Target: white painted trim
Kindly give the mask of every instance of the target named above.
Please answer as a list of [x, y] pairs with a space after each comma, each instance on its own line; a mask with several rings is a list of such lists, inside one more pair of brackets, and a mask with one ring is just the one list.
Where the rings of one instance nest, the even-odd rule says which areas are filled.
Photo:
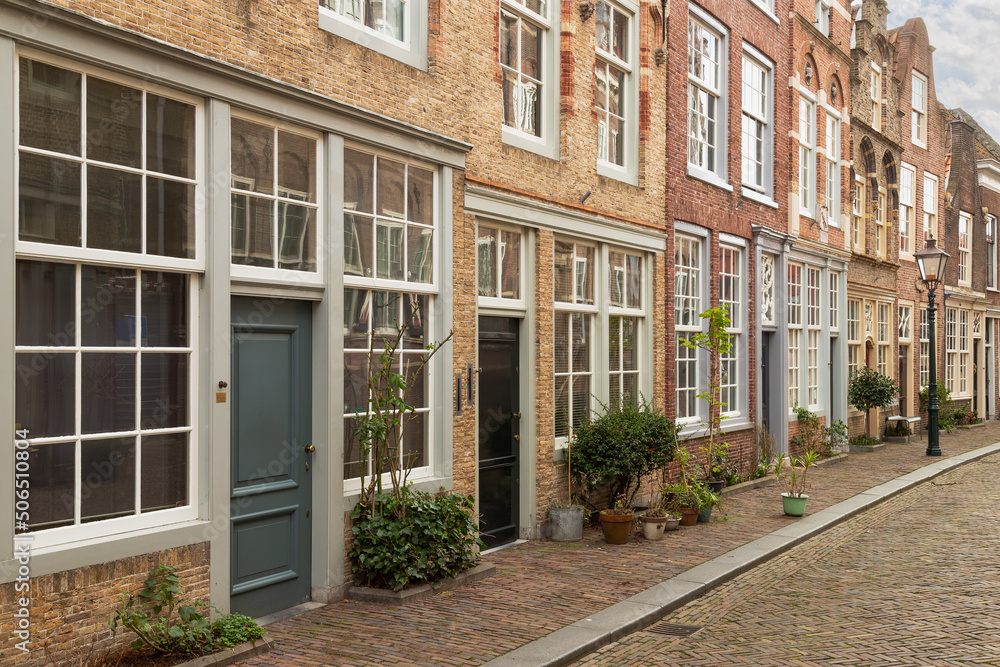
[[404, 37], [402, 41], [384, 35], [361, 24], [342, 17], [335, 12], [323, 6], [318, 7], [318, 21], [319, 29], [326, 31], [416, 68], [426, 71], [428, 67], [427, 47], [428, 11], [426, 0], [411, 0], [404, 3]]

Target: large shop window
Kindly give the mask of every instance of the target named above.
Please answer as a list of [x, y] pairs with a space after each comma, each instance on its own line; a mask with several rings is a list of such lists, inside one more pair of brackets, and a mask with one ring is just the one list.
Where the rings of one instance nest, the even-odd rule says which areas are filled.
[[[192, 279], [183, 274], [19, 259], [17, 269], [15, 420], [31, 444], [26, 468], [31, 490], [29, 529], [35, 531], [86, 525], [105, 520], [122, 519], [114, 527], [126, 530], [151, 523], [139, 521], [149, 515], [189, 506], [191, 497], [189, 467], [192, 433], [191, 369], [193, 344], [189, 320], [194, 293]], [[104, 535], [115, 531], [109, 525], [71, 534], [77, 538]], [[168, 516], [153, 517], [153, 523], [169, 522]]]
[[428, 344], [437, 341], [432, 319], [436, 287], [436, 224], [435, 171], [429, 167], [345, 147], [344, 182], [344, 372], [345, 478], [348, 488], [358, 480], [363, 469], [366, 476], [373, 473], [370, 457], [364, 457], [354, 433], [357, 417], [369, 411], [369, 350], [379, 354], [386, 339], [395, 338], [401, 326], [407, 326], [394, 361], [395, 370], [406, 377], [411, 388], [407, 400], [416, 410], [403, 418], [400, 464], [417, 477], [430, 473], [433, 454], [433, 406], [431, 391], [434, 363], [417, 373]]
[[232, 120], [231, 145], [231, 256], [235, 275], [267, 277], [270, 273], [257, 271], [258, 268], [317, 273], [317, 138], [235, 116]]
[[202, 112], [195, 101], [111, 76], [93, 74], [28, 57], [19, 60], [17, 241], [14, 406], [19, 438], [28, 442], [27, 458], [16, 459], [15, 470], [30, 487], [30, 507], [18, 521], [17, 530], [37, 532], [34, 547], [44, 547], [193, 519], [196, 401], [192, 379], [197, 354], [191, 317], [197, 310], [198, 278], [188, 272], [203, 268], [201, 229], [195, 204], [200, 176], [199, 138]]

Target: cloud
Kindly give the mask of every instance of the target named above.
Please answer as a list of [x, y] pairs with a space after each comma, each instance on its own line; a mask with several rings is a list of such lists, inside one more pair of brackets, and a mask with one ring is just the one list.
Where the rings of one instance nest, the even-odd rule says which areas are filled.
[[995, 58], [1000, 57], [1000, 15], [997, 0], [890, 0], [889, 28], [902, 26], [908, 18], [922, 17], [927, 27], [931, 44], [935, 47], [934, 60], [935, 91], [939, 100], [948, 108], [961, 107], [974, 116], [984, 129], [996, 139], [1000, 139], [1000, 113], [996, 110], [1000, 105], [1000, 73], [997, 69]]

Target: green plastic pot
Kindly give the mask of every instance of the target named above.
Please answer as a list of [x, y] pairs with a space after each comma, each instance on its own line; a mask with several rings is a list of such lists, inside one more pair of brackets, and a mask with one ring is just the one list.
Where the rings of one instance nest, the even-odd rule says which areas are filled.
[[803, 516], [809, 495], [794, 496], [783, 492], [782, 497], [784, 513], [790, 516]]

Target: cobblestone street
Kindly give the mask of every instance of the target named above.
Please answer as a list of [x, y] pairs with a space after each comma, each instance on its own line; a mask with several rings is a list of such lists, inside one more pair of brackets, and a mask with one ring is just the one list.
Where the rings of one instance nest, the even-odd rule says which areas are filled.
[[1000, 456], [993, 455], [926, 483], [846, 522], [743, 575], [666, 618], [665, 622], [705, 627], [695, 635], [681, 638], [640, 631], [580, 661], [577, 665], [1000, 665], [1000, 511], [997, 479], [1000, 474]]
[[[671, 617], [674, 622], [711, 624], [692, 639], [676, 640], [641, 632], [603, 654], [590, 657], [594, 664], [629, 664], [647, 657], [654, 664], [762, 664], [755, 658], [781, 652], [771, 664], [877, 664], [874, 658], [859, 658], [880, 636], [909, 650], [936, 653], [945, 638], [958, 637], [956, 617], [992, 625], [992, 640], [985, 629], [975, 642], [973, 628], [965, 626], [970, 638], [955, 642], [954, 648], [1000, 665], [1000, 542], [997, 478], [1000, 462], [995, 455], [916, 488], [753, 571], [761, 576], [714, 592], [700, 602], [716, 607], [689, 606]], [[581, 543], [564, 543], [536, 540], [488, 555], [484, 560], [497, 565], [497, 574], [487, 580], [399, 608], [345, 601], [332, 604], [268, 626], [268, 637], [277, 644], [271, 652], [239, 664], [248, 665], [479, 665], [571, 624], [709, 560], [797, 521], [783, 515], [777, 487], [771, 485], [727, 498], [713, 522], [671, 533], [661, 542], [648, 542], [634, 535], [624, 547], [605, 545], [599, 530], [587, 530]], [[849, 456], [812, 472], [808, 515], [938, 460], [924, 456], [924, 441]], [[941, 436], [944, 458], [1000, 441], [1000, 422]], [[797, 620], [793, 626], [742, 624], [724, 614], [754, 596], [753, 611], [777, 606], [777, 613]], [[837, 650], [819, 662], [807, 663], [796, 647], [800, 633]], [[808, 597], [824, 592], [843, 596], [819, 618], [800, 623], [801, 615], [816, 606]], [[928, 552], [907, 556], [900, 549], [922, 536], [935, 539]], [[703, 657], [684, 657], [699, 646], [712, 647]], [[904, 606], [920, 606], [926, 621]], [[885, 664], [923, 664], [909, 658]], [[870, 575], [873, 593], [864, 588]]]

